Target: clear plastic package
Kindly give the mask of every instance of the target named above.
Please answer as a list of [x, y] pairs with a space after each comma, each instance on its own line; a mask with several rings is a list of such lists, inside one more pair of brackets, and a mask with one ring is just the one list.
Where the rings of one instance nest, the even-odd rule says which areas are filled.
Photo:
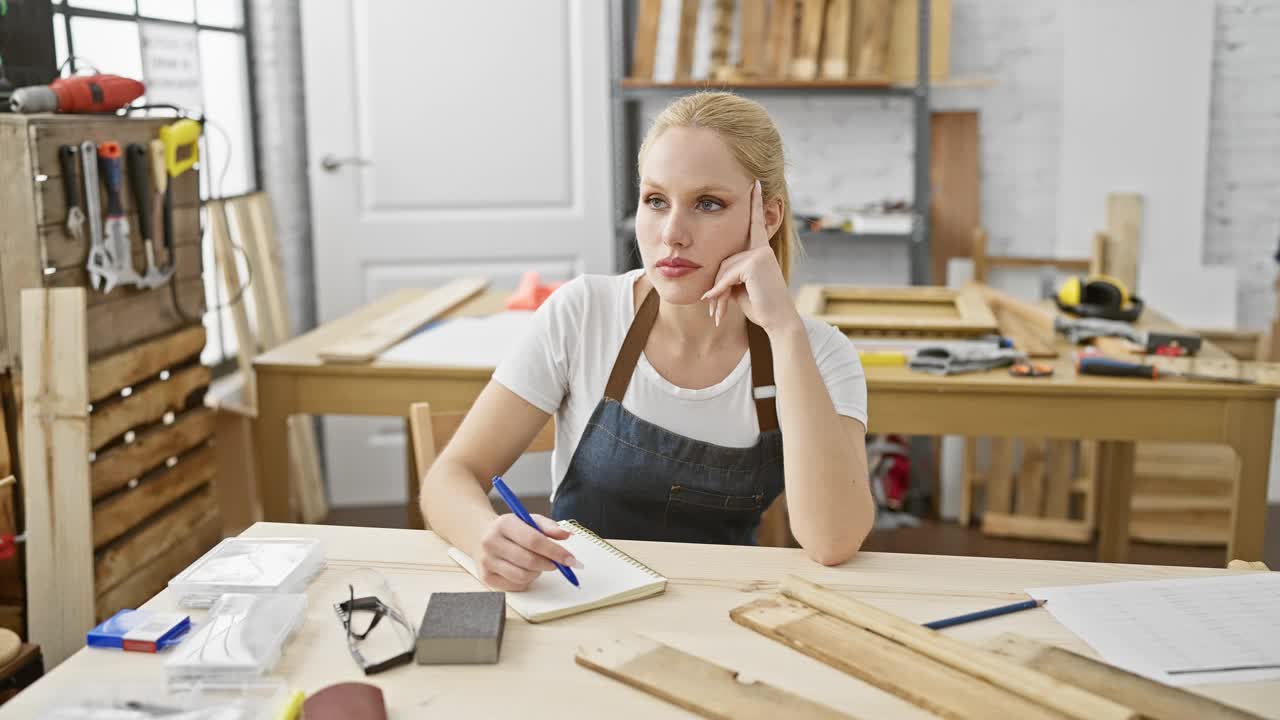
[[182, 643], [172, 650], [164, 665], [166, 676], [170, 684], [247, 682], [271, 672], [281, 656], [284, 643], [305, 618], [307, 599], [303, 594], [259, 594], [229, 593], [222, 596], [215, 602], [204, 621]]
[[69, 688], [38, 716], [42, 720], [150, 720], [157, 717], [175, 720], [277, 720], [291, 699], [286, 684], [280, 680], [243, 683], [196, 683], [177, 688], [160, 685], [117, 685], [93, 684]]
[[300, 593], [325, 566], [325, 556], [320, 541], [312, 538], [226, 538], [168, 582], [168, 587], [176, 596], [180, 607], [208, 608], [224, 593]]

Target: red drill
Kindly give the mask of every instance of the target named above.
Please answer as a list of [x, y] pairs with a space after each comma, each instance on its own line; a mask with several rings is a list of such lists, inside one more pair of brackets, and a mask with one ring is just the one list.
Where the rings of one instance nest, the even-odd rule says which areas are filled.
[[97, 74], [89, 76], [75, 76], [56, 80], [48, 86], [29, 86], [14, 91], [10, 101], [12, 112], [19, 113], [59, 112], [66, 113], [95, 112], [108, 112], [117, 110], [126, 106], [146, 92], [144, 84], [136, 80], [114, 75]]

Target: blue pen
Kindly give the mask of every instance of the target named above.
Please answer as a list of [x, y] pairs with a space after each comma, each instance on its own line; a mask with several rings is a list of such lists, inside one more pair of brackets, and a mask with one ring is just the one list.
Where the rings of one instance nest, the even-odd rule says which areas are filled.
[[924, 623], [924, 627], [937, 630], [970, 622], [1043, 606], [1046, 601], [1033, 599], [1012, 604], [966, 614], [950, 618]]
[[[520, 502], [517, 497], [504, 482], [500, 476], [493, 476], [492, 483], [494, 488], [505, 503], [516, 516], [539, 532], [543, 532]], [[576, 587], [580, 587], [579, 582], [572, 570], [557, 562], [553, 561], [556, 567], [567, 580]]]

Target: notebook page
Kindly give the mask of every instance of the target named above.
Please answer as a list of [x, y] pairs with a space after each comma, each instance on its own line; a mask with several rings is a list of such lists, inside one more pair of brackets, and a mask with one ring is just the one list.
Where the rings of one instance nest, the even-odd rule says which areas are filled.
[[1142, 581], [1032, 589], [1026, 590], [1034, 598], [1047, 600], [1046, 608], [1069, 629], [1096, 650], [1108, 662], [1169, 685], [1241, 682], [1280, 678], [1280, 572], [1261, 572], [1237, 575], [1157, 581]]
[[483, 317], [469, 317], [453, 318], [435, 322], [383, 352], [379, 357], [380, 361], [462, 367], [492, 367], [498, 365], [532, 326], [532, 311], [507, 311]]
[[[567, 549], [583, 564], [583, 568], [574, 570], [581, 587], [574, 587], [559, 571], [543, 572], [532, 584], [528, 590], [520, 593], [507, 592], [507, 603], [525, 618], [535, 619], [548, 614], [576, 608], [583, 608], [614, 599], [629, 593], [662, 585], [665, 580], [615, 554], [609, 547], [598, 544], [593, 538], [573, 532], [568, 539], [558, 542]], [[474, 576], [479, 576], [471, 558], [455, 548], [450, 548], [448, 555]]]

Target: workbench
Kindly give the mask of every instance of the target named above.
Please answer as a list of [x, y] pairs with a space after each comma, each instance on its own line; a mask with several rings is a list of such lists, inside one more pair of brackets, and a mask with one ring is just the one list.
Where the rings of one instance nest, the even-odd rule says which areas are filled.
[[[1280, 387], [1273, 386], [1076, 376], [1071, 347], [1060, 337], [1054, 376], [1046, 378], [1014, 378], [1005, 370], [946, 377], [913, 372], [904, 367], [867, 367], [870, 428], [872, 432], [922, 435], [1003, 436], [1098, 440], [1101, 465], [1099, 560], [1122, 563], [1127, 555], [1135, 441], [1218, 443], [1232, 447], [1240, 456], [1240, 476], [1232, 499], [1231, 534], [1224, 559], [1262, 560], [1275, 403]], [[325, 364], [316, 352], [366, 327], [372, 320], [422, 296], [423, 290], [402, 290], [261, 355], [255, 361], [258, 389], [258, 416], [255, 429], [256, 475], [266, 521], [292, 521], [285, 419], [293, 413], [405, 417], [411, 402], [428, 401], [437, 412], [466, 411], [490, 378], [493, 368], [454, 368], [379, 361], [362, 364]], [[449, 316], [480, 316], [502, 310], [502, 293], [483, 293], [460, 305]], [[1177, 327], [1149, 307], [1139, 327], [1148, 329]]]
[[[602, 717], [621, 718], [693, 717], [688, 712], [574, 664], [576, 649], [626, 631], [643, 635], [861, 718], [933, 718], [906, 702], [730, 621], [730, 609], [777, 593], [780, 580], [792, 573], [919, 623], [1024, 599], [1025, 588], [1127, 580], [1202, 577], [1236, 571], [1197, 568], [867, 553], [838, 568], [821, 567], [794, 549], [697, 545], [620, 541], [617, 547], [670, 578], [664, 595], [531, 626], [509, 609], [498, 665], [406, 666], [365, 678], [349, 655], [344, 632], [331, 604], [347, 598], [346, 576], [359, 568], [373, 568], [387, 578], [409, 618], [419, 623], [430, 591], [477, 591], [483, 588], [446, 556], [447, 545], [432, 532], [421, 531], [259, 523], [244, 535], [315, 537], [323, 541], [329, 566], [309, 587], [305, 624], [287, 644], [273, 676], [308, 694], [339, 681], [371, 682], [381, 687], [392, 718]], [[92, 684], [161, 683], [164, 656], [86, 647], [0, 709], [0, 719], [32, 717], [66, 689]], [[1093, 656], [1088, 647], [1041, 608], [949, 629], [946, 634], [976, 645], [1008, 631]], [[1267, 717], [1280, 718], [1280, 681], [1198, 686], [1189, 689]], [[175, 600], [167, 589], [144, 606], [155, 611], [174, 611]]]

